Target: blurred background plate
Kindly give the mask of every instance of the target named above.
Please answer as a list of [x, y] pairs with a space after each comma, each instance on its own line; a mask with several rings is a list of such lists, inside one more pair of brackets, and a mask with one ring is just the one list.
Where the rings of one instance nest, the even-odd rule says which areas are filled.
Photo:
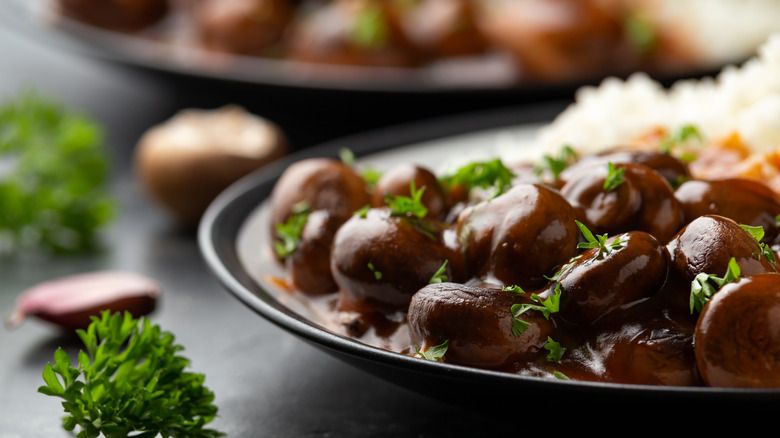
[[[584, 2], [557, 0], [518, 2], [507, 0], [478, 0], [480, 12], [467, 15], [488, 49], [458, 55], [431, 53], [432, 42], [411, 37], [420, 29], [435, 26], [436, 12], [427, 13], [423, 25], [412, 24], [411, 13], [398, 20], [410, 43], [381, 59], [373, 59], [356, 49], [332, 49], [342, 42], [301, 41], [306, 38], [293, 36], [309, 32], [309, 39], [326, 40], [338, 31], [295, 25], [329, 4], [354, 2], [263, 0], [248, 2], [199, 0], [169, 0], [169, 9], [162, 17], [136, 30], [111, 30], [122, 26], [99, 27], [82, 20], [98, 20], [82, 12], [80, 20], [71, 18], [79, 13], [61, 14], [55, 5], [66, 3], [88, 11], [100, 3], [90, 0], [9, 0], [2, 13], [14, 27], [28, 36], [92, 55], [143, 68], [178, 75], [267, 86], [352, 91], [419, 93], [494, 93], [510, 91], [531, 100], [570, 93], [583, 84], [596, 83], [608, 75], [624, 76], [640, 69], [666, 82], [682, 77], [697, 76], [716, 71], [721, 65], [746, 59], [771, 30], [779, 29], [779, 7], [766, 7], [773, 2], [750, 1], [735, 10], [730, 1], [704, 2], [675, 2], [660, 0], [633, 2], [591, 0]], [[287, 23], [275, 23], [280, 29], [277, 41], [259, 49], [235, 41], [256, 34], [237, 18], [241, 5], [272, 3], [296, 4]], [[357, 12], [355, 22], [342, 25], [332, 18], [324, 27], [361, 26]], [[259, 6], [248, 12], [258, 19], [264, 13]], [[140, 0], [126, 4], [154, 4], [157, 0]], [[628, 6], [646, 12], [624, 12]], [[432, 4], [452, 1], [424, 0]], [[415, 53], [400, 61], [406, 51]], [[375, 22], [372, 31], [379, 34]]]

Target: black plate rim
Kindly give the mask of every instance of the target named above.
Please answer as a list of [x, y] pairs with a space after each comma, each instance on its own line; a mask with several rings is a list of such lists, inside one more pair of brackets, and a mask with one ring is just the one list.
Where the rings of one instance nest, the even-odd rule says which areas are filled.
[[544, 379], [428, 361], [383, 350], [323, 330], [275, 301], [271, 295], [261, 289], [240, 265], [236, 251], [236, 240], [243, 222], [269, 194], [276, 180], [289, 164], [306, 158], [317, 157], [338, 157], [338, 151], [345, 147], [352, 150], [358, 158], [366, 155], [420, 142], [484, 130], [515, 126], [519, 121], [535, 121], [534, 105], [487, 111], [397, 126], [343, 138], [292, 154], [253, 173], [235, 183], [217, 197], [204, 214], [198, 229], [198, 242], [201, 253], [209, 268], [226, 291], [264, 318], [284, 330], [340, 358], [369, 369], [376, 367], [433, 378], [442, 378], [459, 381], [464, 379], [476, 384], [494, 385], [498, 383], [519, 387], [548, 391], [555, 389], [570, 394], [586, 395], [595, 393], [608, 397], [633, 397], [647, 401], [661, 398], [683, 403], [700, 401], [717, 402], [780, 402], [780, 390], [747, 388], [669, 387]]

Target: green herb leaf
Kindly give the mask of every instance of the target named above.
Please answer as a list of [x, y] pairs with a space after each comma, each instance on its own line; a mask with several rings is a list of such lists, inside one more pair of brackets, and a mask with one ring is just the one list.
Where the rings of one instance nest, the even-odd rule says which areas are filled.
[[415, 217], [419, 219], [424, 219], [428, 211], [421, 199], [425, 186], [417, 190], [414, 181], [410, 181], [410, 196], [394, 195], [386, 194], [385, 199], [386, 203], [390, 209], [392, 215], [404, 217]]
[[449, 343], [448, 339], [441, 344], [434, 346], [430, 347], [425, 351], [420, 350], [417, 345], [414, 346], [416, 353], [422, 357], [427, 360], [434, 361], [440, 361], [444, 356], [448, 349]]
[[472, 162], [457, 169], [454, 173], [440, 178], [440, 183], [445, 187], [450, 189], [457, 186], [464, 186], [469, 193], [472, 189], [479, 188], [493, 191], [491, 196], [495, 197], [503, 193], [510, 187], [515, 174], [505, 166], [499, 158], [487, 161]]
[[624, 28], [626, 32], [627, 39], [632, 45], [638, 49], [641, 54], [651, 54], [658, 45], [659, 35], [658, 30], [652, 20], [644, 14], [638, 13], [631, 13], [626, 19], [624, 23]]
[[448, 278], [444, 273], [449, 260], [445, 260], [438, 270], [436, 271], [429, 281], [429, 284], [440, 283], [447, 281]]
[[307, 222], [310, 211], [309, 204], [304, 201], [293, 206], [293, 213], [285, 223], [276, 224], [276, 237], [281, 240], [274, 241], [274, 248], [277, 255], [282, 259], [284, 259], [295, 251], [300, 241], [303, 230]]
[[765, 235], [765, 232], [762, 226], [751, 226], [743, 224], [740, 224], [740, 227], [753, 237], [759, 244], [760, 249], [760, 253], [754, 255], [756, 259], [760, 260], [761, 256], [765, 256], [771, 263], [775, 263], [776, 259], [774, 251], [765, 243], [761, 242]]
[[698, 128], [693, 125], [688, 124], [682, 126], [670, 134], [660, 142], [659, 148], [663, 153], [667, 154], [671, 153], [673, 148], [694, 140], [701, 142], [703, 141], [703, 137]]
[[563, 373], [558, 371], [555, 371], [553, 374], [557, 379], [562, 380], [571, 380], [570, 378]]
[[561, 359], [566, 350], [559, 343], [554, 341], [551, 337], [548, 336], [547, 341], [544, 347], [549, 352], [546, 357], [548, 361], [558, 363]]
[[104, 134], [98, 123], [86, 116], [64, 108], [57, 103], [31, 91], [21, 94], [17, 99], [0, 104], [0, 213], [0, 255], [17, 255], [24, 252], [75, 253], [92, 251], [98, 248], [97, 232], [115, 216], [115, 200], [106, 192], [109, 175], [109, 161], [104, 149]]
[[624, 167], [616, 168], [615, 164], [609, 161], [608, 166], [608, 174], [603, 184], [603, 189], [609, 191], [613, 191], [623, 183], [625, 182], [625, 176], [624, 178], [625, 169]]
[[349, 35], [351, 42], [357, 46], [369, 50], [375, 50], [381, 48], [386, 45], [390, 34], [388, 23], [381, 6], [368, 3], [359, 11]]
[[[538, 294], [534, 293], [530, 294], [530, 299], [537, 304], [525, 303], [520, 303], [514, 304], [509, 308], [514, 318], [512, 329], [512, 333], [516, 337], [525, 332], [530, 325], [530, 323], [521, 319], [520, 316], [530, 310], [540, 311], [547, 320], [551, 314], [559, 311], [561, 294], [560, 283], [557, 283], [553, 293], [547, 299], [542, 299]], [[525, 293], [521, 287], [515, 285], [501, 288], [504, 290], [516, 295], [520, 295]]]
[[382, 273], [376, 269], [373, 263], [368, 262], [367, 266], [373, 273], [376, 280], [381, 280], [382, 278]]
[[733, 256], [729, 261], [726, 273], [723, 277], [718, 277], [714, 274], [701, 273], [696, 276], [692, 282], [691, 286], [690, 301], [690, 309], [692, 314], [695, 311], [700, 312], [713, 296], [727, 283], [737, 280], [741, 276], [741, 271]]
[[[67, 415], [63, 420], [63, 428], [70, 431], [80, 428], [76, 436], [85, 438], [103, 435], [107, 437], [150, 436], [205, 438], [224, 436], [220, 432], [204, 427], [216, 416], [217, 408], [213, 405], [214, 395], [203, 385], [204, 375], [184, 371], [190, 361], [178, 354], [184, 348], [174, 343], [174, 336], [154, 325], [146, 318], [135, 320], [129, 312], [112, 314], [105, 310], [99, 318], [95, 317], [87, 330], [78, 331], [88, 352], [80, 351], [77, 367], [72, 367], [66, 353], [60, 348], [55, 354], [55, 365], [47, 364], [43, 374], [45, 385], [37, 389], [40, 393], [65, 399], [62, 405]], [[63, 378], [64, 386], [57, 377]]]
[[605, 234], [594, 236], [593, 234], [585, 225], [578, 221], [575, 221], [578, 227], [587, 241], [578, 243], [577, 247], [582, 249], [599, 248], [599, 251], [596, 257], [599, 258], [606, 254], [608, 254], [612, 251], [620, 248], [626, 243], [619, 238], [614, 239], [611, 243], [607, 243], [609, 235]]
[[552, 174], [554, 182], [558, 180], [561, 172], [578, 159], [577, 154], [572, 147], [568, 145], [564, 145], [559, 152], [558, 156], [554, 157], [546, 154], [542, 157], [540, 162], [534, 167], [534, 171], [537, 176], [540, 176], [543, 172], [548, 171]]

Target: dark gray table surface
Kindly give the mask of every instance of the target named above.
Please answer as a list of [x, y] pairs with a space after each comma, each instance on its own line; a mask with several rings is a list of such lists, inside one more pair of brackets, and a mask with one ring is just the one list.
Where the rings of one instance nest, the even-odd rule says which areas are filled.
[[[128, 68], [46, 45], [7, 27], [0, 27], [0, 99], [9, 98], [30, 87], [94, 116], [106, 126], [110, 150], [114, 160], [113, 192], [120, 203], [120, 214], [103, 235], [106, 251], [86, 256], [40, 260], [3, 260], [0, 264], [0, 316], [8, 317], [20, 292], [39, 282], [65, 275], [103, 269], [119, 269], [139, 272], [160, 281], [164, 290], [159, 306], [151, 319], [174, 333], [192, 362], [191, 370], [206, 374], [206, 385], [215, 392], [220, 415], [212, 425], [234, 437], [269, 436], [289, 437], [438, 436], [491, 436], [517, 428], [495, 418], [468, 412], [393, 385], [339, 361], [288, 334], [257, 316], [223, 290], [202, 261], [194, 234], [180, 230], [143, 192], [131, 171], [133, 145], [145, 129], [187, 106], [215, 107], [244, 97], [249, 107], [262, 115], [278, 116], [292, 132], [293, 148], [303, 148], [322, 140], [371, 127], [371, 121], [353, 126], [345, 116], [340, 125], [294, 109], [310, 107], [306, 102], [289, 100], [284, 92], [254, 91], [254, 96], [238, 86], [219, 89], [186, 84], [186, 80]], [[41, 371], [59, 345], [76, 352], [78, 343], [44, 322], [29, 320], [13, 331], [0, 329], [0, 438], [69, 437], [60, 427], [61, 407], [58, 400], [35, 392], [42, 383]], [[478, 102], [474, 106], [488, 106], [497, 102]], [[412, 111], [407, 117], [422, 117]]]

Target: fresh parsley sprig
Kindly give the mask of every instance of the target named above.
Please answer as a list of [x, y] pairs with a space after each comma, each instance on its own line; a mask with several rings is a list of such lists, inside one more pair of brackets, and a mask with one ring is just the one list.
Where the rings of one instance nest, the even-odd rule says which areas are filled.
[[760, 241], [764, 238], [765, 232], [762, 226], [751, 226], [743, 224], [740, 224], [740, 227], [751, 235], [759, 244], [760, 249], [760, 253], [754, 255], [759, 261], [762, 256], [766, 257], [771, 263], [775, 263], [776, 261], [775, 253], [768, 244]]
[[[561, 294], [559, 282], [554, 289], [554, 293], [545, 299], [541, 298], [538, 294], [533, 293], [528, 297], [537, 304], [523, 303], [513, 304], [510, 308], [513, 318], [512, 334], [516, 337], [523, 333], [530, 327], [530, 323], [519, 318], [525, 313], [530, 310], [535, 310], [541, 312], [546, 319], [549, 319], [550, 315], [559, 311]], [[509, 286], [503, 287], [502, 290], [517, 295], [525, 294], [525, 291], [518, 285]]]
[[541, 159], [534, 167], [534, 171], [537, 176], [541, 176], [545, 171], [549, 171], [552, 175], [554, 181], [558, 181], [560, 174], [570, 165], [577, 160], [578, 156], [572, 147], [568, 145], [564, 145], [559, 152], [558, 156], [553, 156], [545, 154]]
[[421, 219], [426, 217], [428, 210], [422, 202], [422, 196], [426, 187], [417, 189], [413, 180], [410, 183], [410, 196], [386, 194], [385, 201], [390, 209], [393, 216], [410, 217]]
[[558, 363], [561, 359], [566, 350], [561, 344], [555, 341], [550, 337], [548, 336], [544, 349], [548, 351], [548, 355], [546, 357], [549, 362], [553, 362]]
[[104, 133], [98, 123], [89, 117], [69, 109], [32, 91], [27, 91], [14, 100], [0, 103], [0, 255], [15, 255], [26, 252], [76, 253], [95, 250], [99, 246], [98, 231], [114, 217], [116, 204], [107, 191], [110, 163], [104, 148]]
[[[704, 137], [696, 126], [689, 124], [681, 126], [661, 140], [659, 147], [660, 151], [665, 154], [670, 154], [674, 148], [694, 140], [698, 142], [703, 142]], [[689, 157], [683, 157], [684, 160]]]
[[276, 236], [279, 240], [274, 241], [274, 248], [277, 255], [280, 259], [284, 259], [296, 250], [300, 241], [303, 230], [307, 222], [311, 210], [308, 202], [301, 202], [293, 206], [293, 213], [286, 222], [275, 224]]
[[135, 320], [129, 312], [123, 314], [104, 311], [99, 318], [95, 317], [87, 330], [79, 330], [78, 334], [86, 347], [86, 352], [80, 350], [76, 366], [72, 366], [69, 355], [60, 348], [54, 354], [54, 364], [47, 364], [43, 372], [43, 379], [46, 385], [39, 388], [39, 392], [64, 399], [63, 408], [68, 415], [63, 419], [63, 427], [70, 432], [79, 427], [78, 438], [94, 438], [102, 434], [107, 437], [167, 437], [210, 438], [224, 435], [204, 426], [216, 417], [217, 409], [213, 403], [214, 394], [203, 385], [204, 375], [184, 371], [190, 361], [178, 354], [184, 348], [174, 342], [174, 336], [154, 325], [146, 318]]
[[614, 239], [611, 243], [607, 243], [608, 239], [608, 235], [606, 233], [601, 235], [594, 235], [586, 226], [579, 221], [575, 221], [578, 227], [587, 241], [578, 243], [577, 247], [583, 249], [600, 248], [596, 258], [600, 258], [614, 250], [621, 248], [625, 243], [619, 238]]
[[431, 361], [441, 361], [448, 349], [449, 345], [449, 340], [445, 340], [443, 343], [438, 345], [429, 347], [426, 351], [421, 351], [417, 345], [414, 346], [415, 352], [425, 359]]
[[608, 173], [603, 184], [603, 189], [610, 192], [616, 189], [625, 182], [625, 167], [617, 168], [613, 162], [608, 162]]
[[713, 296], [726, 284], [739, 278], [741, 274], [741, 270], [733, 256], [729, 261], [726, 273], [723, 277], [718, 277], [714, 274], [701, 273], [696, 276], [692, 282], [691, 286], [690, 301], [690, 307], [691, 313], [700, 312]]
[[447, 281], [449, 276], [445, 275], [447, 265], [449, 260], [445, 260], [443, 263], [434, 274], [429, 281], [429, 284], [441, 283]]
[[440, 178], [441, 186], [451, 189], [458, 186], [462, 186], [470, 193], [472, 189], [479, 188], [487, 190], [492, 190], [492, 197], [495, 197], [505, 192], [511, 185], [515, 175], [500, 159], [496, 158], [488, 161], [474, 161], [459, 168], [453, 173]]

